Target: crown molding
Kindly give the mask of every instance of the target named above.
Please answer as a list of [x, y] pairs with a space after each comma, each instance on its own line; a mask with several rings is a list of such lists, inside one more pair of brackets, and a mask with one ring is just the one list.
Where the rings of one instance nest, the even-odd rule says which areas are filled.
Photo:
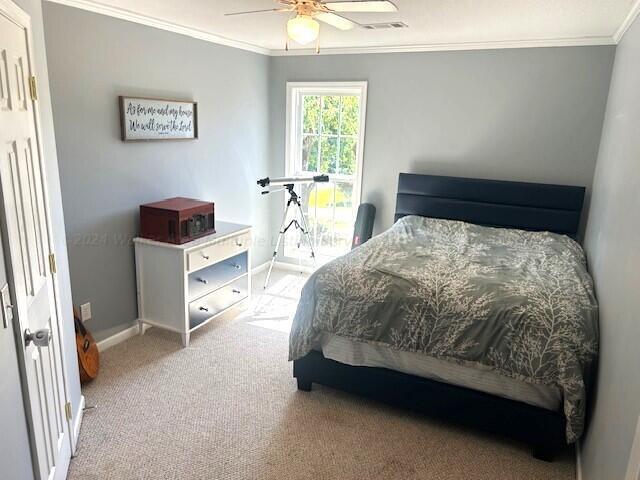
[[619, 43], [626, 32], [631, 26], [634, 22], [640, 13], [640, 0], [635, 0], [635, 1], [620, 27], [617, 29], [613, 36], [614, 41], [615, 40], [616, 44]]
[[218, 35], [189, 27], [184, 26], [149, 16], [136, 13], [125, 9], [108, 6], [91, 0], [47, 0], [47, 1], [92, 12], [140, 24], [147, 26], [180, 34], [217, 44], [231, 47], [265, 55], [269, 55], [271, 53], [269, 49], [248, 43], [231, 39]]
[[[635, 0], [634, 5], [622, 24], [613, 36], [602, 36], [571, 38], [555, 38], [549, 39], [481, 42], [470, 42], [408, 45], [357, 47], [338, 47], [321, 49], [320, 55], [396, 53], [505, 49], [584, 46], [611, 45], [616, 45], [640, 12], [640, 0]], [[47, 1], [72, 7], [188, 36], [213, 43], [240, 49], [268, 56], [289, 56], [316, 55], [314, 49], [273, 50], [246, 42], [231, 39], [211, 33], [177, 24], [153, 17], [136, 13], [122, 8], [108, 6], [93, 0], [47, 0]]]
[[[525, 48], [560, 47], [583, 46], [615, 45], [616, 43], [613, 37], [603, 36], [600, 37], [566, 38], [533, 40], [480, 42], [469, 42], [438, 44], [405, 45], [391, 46], [353, 47], [325, 48], [320, 50], [320, 55], [353, 54], [394, 53], [428, 52], [445, 51], [506, 49]], [[292, 49], [288, 50], [270, 50], [270, 56], [287, 56], [316, 55], [315, 49]]]

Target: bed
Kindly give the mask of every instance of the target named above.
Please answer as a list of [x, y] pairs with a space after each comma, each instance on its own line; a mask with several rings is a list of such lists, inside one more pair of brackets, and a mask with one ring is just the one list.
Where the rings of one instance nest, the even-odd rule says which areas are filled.
[[299, 389], [309, 391], [315, 382], [515, 438], [530, 444], [537, 459], [551, 460], [559, 448], [578, 439], [584, 428], [585, 404], [597, 352], [597, 305], [582, 249], [576, 240], [584, 195], [582, 187], [408, 174], [400, 174], [394, 226], [350, 253], [331, 262], [316, 271], [305, 285], [291, 331], [289, 354]]

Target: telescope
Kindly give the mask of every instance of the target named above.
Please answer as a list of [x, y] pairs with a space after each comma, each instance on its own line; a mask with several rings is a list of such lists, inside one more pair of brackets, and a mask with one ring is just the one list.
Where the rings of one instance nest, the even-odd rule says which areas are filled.
[[[258, 185], [263, 188], [280, 186], [284, 188], [276, 190], [263, 190], [263, 195], [278, 191], [287, 190], [289, 196], [284, 213], [276, 244], [264, 284], [264, 288], [267, 288], [270, 277], [276, 258], [280, 244], [284, 236], [292, 226], [295, 230], [299, 230], [308, 243], [311, 251], [311, 257], [315, 264], [315, 254], [311, 237], [310, 237], [308, 224], [300, 201], [300, 197], [294, 190], [294, 184], [301, 184], [324, 183], [329, 182], [329, 176], [326, 174], [314, 175], [316, 176], [296, 177], [264, 178], [257, 181]], [[298, 213], [298, 215], [294, 214], [294, 218], [287, 224], [289, 211], [292, 206]]]
[[274, 178], [272, 179], [268, 177], [258, 180], [257, 183], [260, 187], [264, 188], [268, 186], [283, 186], [297, 184], [322, 183], [329, 182], [329, 176], [325, 174], [320, 175], [305, 177], [286, 177]]

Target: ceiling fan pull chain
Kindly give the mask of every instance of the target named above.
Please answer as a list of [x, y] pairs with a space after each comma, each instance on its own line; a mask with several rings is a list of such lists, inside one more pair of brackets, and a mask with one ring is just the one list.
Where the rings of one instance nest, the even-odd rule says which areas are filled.
[[289, 52], [289, 38], [288, 33], [286, 27], [285, 28], [285, 39], [286, 37], [285, 46], [285, 51]]

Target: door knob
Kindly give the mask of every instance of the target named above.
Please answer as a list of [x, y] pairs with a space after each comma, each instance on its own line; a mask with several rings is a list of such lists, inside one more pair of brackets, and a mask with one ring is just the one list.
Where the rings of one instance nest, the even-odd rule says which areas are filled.
[[27, 328], [24, 333], [25, 346], [29, 346], [32, 342], [38, 347], [47, 347], [51, 341], [52, 335], [50, 329], [41, 329], [34, 332]]

